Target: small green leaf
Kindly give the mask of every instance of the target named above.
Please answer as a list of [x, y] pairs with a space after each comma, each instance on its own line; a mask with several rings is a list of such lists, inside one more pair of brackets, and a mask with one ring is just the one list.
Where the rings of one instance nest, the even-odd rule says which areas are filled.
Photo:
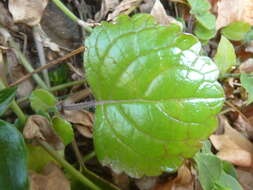
[[214, 15], [208, 12], [204, 13], [206, 14], [196, 15], [195, 16], [197, 20], [202, 26], [208, 30], [212, 30], [212, 31], [216, 30], [216, 19]]
[[244, 39], [246, 35], [250, 30], [251, 27], [250, 24], [240, 21], [236, 21], [238, 22], [234, 22], [222, 29], [221, 32], [224, 36], [230, 40], [232, 40], [239, 41]]
[[223, 170], [229, 175], [230, 175], [236, 179], [237, 179], [237, 177], [236, 170], [232, 164], [224, 160], [222, 160], [222, 162]]
[[200, 40], [204, 40], [205, 41], [210, 39], [214, 37], [215, 37], [216, 33], [216, 29], [211, 30], [207, 29], [204, 27], [198, 22], [197, 22], [194, 28], [194, 33]]
[[240, 80], [243, 87], [244, 87], [248, 94], [248, 97], [247, 104], [249, 104], [253, 102], [253, 79], [249, 74], [243, 73], [240, 76]]
[[195, 162], [196, 160], [198, 174], [201, 185], [204, 190], [212, 190], [215, 185], [216, 182], [219, 181], [221, 175], [223, 170], [222, 167], [222, 163], [219, 158], [212, 154], [207, 154], [197, 153], [194, 158]]
[[97, 158], [105, 165], [110, 165], [114, 170], [127, 172], [131, 176], [139, 177], [144, 175], [151, 176], [158, 175], [163, 171], [172, 171], [181, 165], [184, 159], [192, 157], [201, 147], [201, 142], [213, 132], [217, 126], [217, 120], [216, 115], [223, 105], [224, 97], [222, 88], [217, 81], [219, 73], [217, 66], [208, 57], [200, 56], [201, 44], [194, 35], [182, 33], [179, 25], [162, 26], [157, 24], [152, 16], [141, 14], [136, 14], [131, 18], [124, 16], [119, 17], [116, 24], [104, 22], [93, 30], [92, 34], [86, 39], [85, 45], [87, 49], [84, 55], [86, 74], [90, 86], [97, 101], [106, 102], [96, 106], [95, 120], [93, 136]]
[[4, 113], [9, 106], [12, 101], [14, 98], [16, 94], [16, 88], [12, 87], [14, 88], [6, 88], [2, 90], [0, 90], [0, 116]]
[[211, 7], [211, 6], [208, 0], [187, 0], [189, 4], [191, 7], [191, 14], [202, 14], [208, 12]]
[[222, 36], [217, 49], [217, 52], [214, 58], [215, 62], [219, 69], [221, 74], [222, 75], [228, 72], [232, 69], [232, 66], [236, 65], [236, 57], [234, 48], [230, 41], [228, 40], [223, 36]]
[[34, 146], [30, 144], [27, 144], [28, 154], [28, 168], [31, 170], [35, 170], [33, 171], [40, 172], [49, 162], [53, 162], [52, 161], [56, 163], [56, 161], [50, 156], [48, 152], [45, 151], [42, 147], [38, 146]]
[[28, 184], [27, 159], [27, 154], [25, 145], [24, 140], [22, 136], [17, 129], [10, 124], [4, 121], [0, 120], [0, 157], [0, 190], [28, 190]]
[[[219, 179], [216, 183], [217, 184], [224, 188], [224, 190], [243, 190], [243, 189], [239, 183], [235, 178], [223, 171], [221, 174], [220, 178]], [[222, 188], [221, 190], [223, 190]]]
[[57, 133], [61, 138], [62, 139], [64, 144], [67, 145], [72, 142], [74, 138], [74, 134], [72, 126], [69, 122], [64, 119], [60, 117], [57, 116], [53, 118], [52, 123], [53, 123], [53, 127]]
[[57, 99], [49, 92], [43, 89], [38, 89], [33, 91], [30, 97], [31, 106], [34, 111], [37, 112], [51, 112], [56, 111], [56, 107], [55, 107], [57, 103]]

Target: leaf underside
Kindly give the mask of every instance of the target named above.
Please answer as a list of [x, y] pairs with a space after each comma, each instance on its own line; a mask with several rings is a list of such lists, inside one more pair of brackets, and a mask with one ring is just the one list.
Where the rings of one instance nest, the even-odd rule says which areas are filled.
[[153, 17], [142, 14], [137, 14], [131, 18], [124, 16], [120, 16], [115, 24], [105, 22], [100, 26], [95, 28], [90, 36], [86, 41], [85, 64], [87, 79], [97, 101], [115, 100], [114, 103], [101, 104], [96, 107], [94, 131], [94, 141], [97, 158], [105, 165], [109, 165], [117, 172], [125, 171], [129, 176], [138, 177], [145, 175], [150, 176], [157, 175], [164, 171], [172, 171], [182, 164], [184, 159], [192, 157], [201, 147], [201, 141], [207, 138], [215, 129], [217, 125], [216, 115], [221, 108], [224, 100], [223, 90], [217, 80], [219, 72], [216, 66], [208, 57], [200, 56], [201, 44], [193, 35], [181, 33], [179, 25], [161, 26], [155, 23]]

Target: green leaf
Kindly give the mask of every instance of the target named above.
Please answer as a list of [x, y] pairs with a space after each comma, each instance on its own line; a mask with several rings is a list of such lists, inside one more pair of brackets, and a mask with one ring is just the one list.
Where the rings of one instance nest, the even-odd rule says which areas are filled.
[[42, 169], [50, 162], [56, 162], [50, 154], [49, 156], [49, 153], [45, 151], [42, 147], [38, 146], [34, 146], [30, 144], [27, 144], [28, 154], [28, 168], [37, 172], [41, 172]]
[[221, 174], [220, 178], [219, 179], [216, 183], [217, 184], [221, 186], [222, 187], [224, 188], [222, 189], [216, 189], [219, 190], [243, 190], [243, 189], [239, 183], [235, 178], [230, 175], [229, 175], [223, 171]]
[[222, 162], [223, 170], [229, 175], [230, 175], [236, 179], [237, 179], [237, 177], [236, 170], [232, 164], [224, 160], [222, 160]]
[[250, 30], [251, 27], [250, 24], [240, 21], [236, 21], [238, 22], [234, 22], [222, 29], [221, 32], [224, 36], [230, 40], [232, 40], [239, 41], [244, 39], [246, 35]]
[[187, 0], [189, 4], [191, 7], [191, 14], [202, 14], [207, 12], [211, 7], [211, 6], [208, 0]]
[[212, 30], [207, 29], [204, 27], [198, 22], [197, 22], [194, 28], [194, 34], [201, 40], [208, 40], [214, 37], [215, 37], [216, 33], [216, 29], [212, 29]]
[[64, 119], [60, 117], [57, 116], [52, 119], [53, 127], [57, 133], [63, 141], [64, 144], [67, 145], [72, 142], [74, 138], [74, 134], [72, 126], [69, 122]]
[[230, 41], [228, 40], [223, 36], [222, 36], [217, 49], [217, 52], [214, 58], [215, 62], [219, 69], [221, 74], [222, 75], [228, 72], [232, 69], [232, 66], [236, 65], [236, 57], [234, 48]]
[[49, 112], [56, 111], [56, 107], [55, 107], [57, 103], [57, 99], [51, 93], [46, 90], [42, 89], [38, 89], [33, 91], [30, 97], [31, 106], [34, 111], [37, 112]]
[[12, 101], [14, 98], [16, 94], [16, 88], [12, 87], [14, 88], [6, 88], [2, 90], [0, 90], [0, 116], [4, 113], [9, 106]]
[[212, 190], [215, 185], [216, 182], [219, 181], [221, 175], [223, 170], [222, 167], [222, 163], [219, 158], [212, 154], [205, 154], [199, 153], [195, 155], [194, 160], [196, 161], [198, 174], [201, 185], [204, 190]]
[[127, 172], [129, 175], [137, 177], [144, 175], [151, 176], [157, 175], [164, 171], [171, 171], [179, 167], [184, 159], [192, 157], [201, 147], [201, 141], [207, 138], [217, 127], [217, 120], [215, 115], [219, 112], [223, 104], [224, 98], [223, 90], [217, 80], [219, 73], [217, 66], [207, 57], [199, 55], [201, 44], [193, 35], [182, 33], [179, 26], [175, 25], [165, 26], [158, 25], [150, 15], [138, 14], [131, 18], [124, 16], [119, 17], [116, 24], [103, 22], [101, 26], [96, 27], [85, 43], [87, 50], [84, 55], [87, 79], [97, 101], [103, 101], [96, 108], [94, 130], [94, 138], [95, 150], [99, 160], [105, 165], [110, 165], [115, 170]]
[[1, 152], [0, 161], [0, 189], [3, 190], [28, 190], [28, 175], [26, 165], [26, 149], [24, 141], [22, 136], [17, 129], [10, 124], [4, 121], [0, 120], [0, 148]]
[[216, 19], [214, 15], [208, 12], [204, 13], [206, 14], [195, 15], [196, 19], [197, 19], [198, 23], [200, 23], [205, 29], [214, 31], [216, 30], [215, 26], [216, 28]]
[[240, 76], [240, 80], [242, 85], [245, 89], [248, 94], [248, 97], [247, 104], [249, 104], [253, 102], [253, 80], [252, 76], [248, 75], [250, 74], [242, 73]]

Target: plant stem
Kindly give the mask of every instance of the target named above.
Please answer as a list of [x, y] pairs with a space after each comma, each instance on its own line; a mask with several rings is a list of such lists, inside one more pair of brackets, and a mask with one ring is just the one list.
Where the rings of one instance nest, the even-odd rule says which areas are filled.
[[87, 23], [80, 19], [69, 10], [61, 1], [62, 0], [52, 0], [55, 5], [59, 8], [71, 19], [75, 22], [77, 23], [84, 28], [87, 32], [91, 32], [92, 30], [93, 29], [89, 26], [88, 25]]
[[[33, 35], [35, 43], [39, 58], [40, 66], [44, 66], [46, 65], [46, 61], [44, 49], [42, 42], [42, 40], [40, 34], [40, 30], [41, 30], [39, 25], [35, 25], [34, 27], [33, 25]], [[48, 72], [48, 70], [46, 69], [42, 71], [43, 77], [48, 87], [50, 87], [50, 82]]]
[[101, 190], [100, 188], [84, 176], [78, 171], [70, 164], [61, 157], [47, 142], [40, 140], [38, 140], [39, 144], [51, 155], [54, 159], [72, 175], [81, 182], [85, 185], [89, 187], [90, 189], [95, 190]]
[[55, 86], [50, 88], [49, 91], [54, 92], [52, 91], [56, 91], [67, 88], [72, 86], [81, 84], [86, 82], [86, 81], [84, 78], [83, 80], [73, 81], [59, 85]]
[[83, 161], [85, 162], [89, 160], [95, 156], [97, 154], [93, 151], [89, 153], [83, 157]]
[[[18, 46], [14, 40], [13, 39], [9, 39], [10, 47], [11, 45], [12, 49], [13, 47], [16, 54], [20, 60], [21, 62], [28, 72], [33, 72], [34, 70], [33, 68], [27, 59], [20, 50]], [[34, 74], [33, 77], [34, 79], [41, 88], [49, 90], [48, 89], [48, 88], [46, 84], [44, 82], [40, 77], [38, 74]]]
[[22, 110], [21, 109], [18, 105], [15, 100], [14, 100], [10, 106], [10, 107], [15, 114], [16, 114], [20, 121], [22, 125], [24, 125], [26, 121], [26, 117]]

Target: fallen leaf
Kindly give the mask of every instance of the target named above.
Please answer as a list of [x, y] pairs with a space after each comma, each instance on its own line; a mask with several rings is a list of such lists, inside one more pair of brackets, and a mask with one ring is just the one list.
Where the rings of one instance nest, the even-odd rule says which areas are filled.
[[143, 0], [143, 2], [139, 7], [141, 13], [150, 13], [154, 5], [155, 1], [156, 0]]
[[178, 170], [177, 175], [177, 177], [172, 180], [169, 180], [167, 183], [161, 184], [156, 185], [152, 190], [193, 190], [194, 188], [194, 180], [195, 180], [189, 167], [190, 167], [189, 165], [185, 163], [185, 164], [181, 166]]
[[225, 26], [226, 26], [235, 21], [243, 21], [253, 25], [253, 1], [251, 0], [222, 0], [217, 3], [218, 9], [218, 14], [216, 22], [216, 26], [217, 30]]
[[253, 147], [252, 143], [241, 134], [237, 131], [231, 127], [227, 120], [224, 123], [224, 128], [225, 130], [223, 135], [212, 135], [211, 134], [210, 139], [215, 148], [220, 151], [216, 154], [220, 159], [225, 160], [234, 164], [238, 166], [247, 167], [248, 167], [252, 166], [253, 162], [252, 161], [253, 151]]
[[18, 29], [14, 24], [14, 22], [11, 16], [4, 6], [3, 3], [0, 3], [0, 24], [9, 29], [16, 31], [18, 31]]
[[51, 126], [47, 118], [43, 117], [39, 115], [33, 115], [29, 117], [28, 118], [23, 131], [23, 134], [26, 139], [34, 139], [32, 140], [38, 139], [43, 140], [47, 142], [51, 145], [57, 150], [61, 150], [64, 149], [64, 146], [59, 136], [57, 136], [55, 132]]
[[140, 190], [149, 190], [154, 187], [158, 179], [158, 177], [150, 177], [144, 176], [146, 177], [143, 177], [139, 179], [138, 178], [135, 182], [137, 186]]
[[119, 0], [103, 0], [101, 6], [101, 8], [99, 12], [96, 16], [96, 19], [94, 20], [99, 21], [105, 17], [108, 13], [109, 12], [113, 10], [119, 3]]
[[42, 174], [39, 174], [34, 172], [30, 172], [29, 178], [30, 184], [30, 190], [71, 190], [70, 183], [58, 166], [55, 166], [57, 165], [50, 163], [52, 164], [48, 164], [44, 169]]
[[156, 0], [154, 5], [152, 9], [150, 14], [154, 17], [157, 22], [162, 25], [168, 25], [172, 23], [180, 24], [181, 25], [177, 20], [176, 22], [176, 19], [172, 17], [167, 15], [166, 11], [163, 6], [161, 2], [159, 1], [161, 0]]
[[247, 61], [242, 62], [239, 68], [240, 72], [243, 73], [249, 73], [253, 72], [253, 58], [250, 58], [246, 60]]
[[119, 5], [115, 7], [114, 11], [110, 14], [108, 16], [107, 21], [113, 20], [115, 18], [119, 15], [122, 14], [132, 8], [138, 5], [141, 1], [142, 0], [123, 0]]
[[28, 25], [33, 26], [39, 24], [44, 10], [45, 9], [48, 2], [48, 0], [41, 0], [37, 1], [31, 0], [9, 0], [9, 10], [11, 13], [13, 17], [14, 22], [17, 23], [24, 23]]
[[253, 171], [252, 169], [238, 168], [237, 169], [237, 174], [238, 180], [242, 186], [244, 190], [252, 190], [253, 184]]
[[119, 174], [112, 171], [112, 175], [114, 184], [115, 184], [122, 190], [129, 190], [130, 182], [128, 175], [124, 174], [126, 173], [121, 173]]
[[94, 117], [92, 113], [85, 110], [65, 110], [63, 114], [64, 118], [68, 121], [74, 124], [73, 126], [78, 130], [80, 134], [86, 137], [90, 138], [92, 137], [93, 123]]
[[234, 123], [235, 128], [246, 137], [251, 140], [253, 139], [253, 128], [251, 122], [250, 124], [250, 120], [241, 114], [239, 114], [238, 117]]

